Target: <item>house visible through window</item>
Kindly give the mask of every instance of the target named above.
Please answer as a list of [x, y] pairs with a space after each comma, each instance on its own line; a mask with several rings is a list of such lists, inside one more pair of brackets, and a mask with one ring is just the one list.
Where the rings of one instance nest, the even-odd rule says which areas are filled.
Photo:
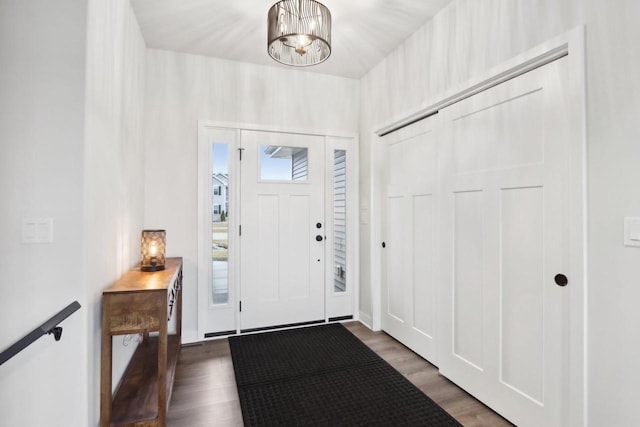
[[347, 178], [346, 173], [346, 150], [334, 150], [334, 192], [333, 201], [334, 207], [333, 211], [334, 233], [334, 263], [335, 267], [334, 278], [334, 292], [338, 293], [345, 292], [347, 287], [346, 278], [347, 229], [346, 224], [346, 182]]
[[282, 146], [260, 145], [260, 179], [265, 180], [292, 181], [306, 181], [308, 172], [308, 149], [304, 147], [288, 147]]
[[229, 147], [227, 143], [221, 142], [212, 142], [211, 185], [211, 202], [212, 226], [211, 230], [212, 270], [210, 302], [214, 305], [223, 305], [229, 303], [229, 283], [228, 248], [229, 240], [228, 235], [229, 193], [228, 189], [229, 183]]

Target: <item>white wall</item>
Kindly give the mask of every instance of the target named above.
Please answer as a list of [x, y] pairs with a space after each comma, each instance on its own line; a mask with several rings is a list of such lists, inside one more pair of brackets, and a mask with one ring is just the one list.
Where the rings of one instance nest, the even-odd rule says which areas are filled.
[[[90, 0], [88, 13], [86, 112], [86, 144], [84, 160], [85, 204], [84, 242], [85, 282], [87, 289], [89, 372], [89, 425], [96, 425], [99, 418], [101, 311], [102, 291], [140, 260], [140, 233], [143, 228], [144, 196], [144, 159], [142, 133], [144, 99], [145, 45], [129, 0]], [[114, 337], [113, 370], [115, 388], [135, 348], [133, 341], [127, 348], [123, 344], [123, 336]]]
[[[53, 336], [45, 336], [0, 367], [0, 423], [4, 426], [85, 425], [87, 414], [86, 371], [87, 365], [86, 329], [87, 311], [82, 265], [83, 243], [82, 239], [83, 171], [86, 3], [72, 0], [49, 1], [45, 0], [3, 0], [0, 4], [0, 265], [1, 272], [0, 349], [5, 349], [76, 299], [83, 307], [62, 323], [63, 333], [61, 341], [55, 342]], [[53, 244], [21, 244], [21, 220], [26, 217], [53, 217]]]
[[640, 38], [640, 2], [632, 0], [612, 2], [601, 0], [589, 2], [587, 18], [588, 128], [589, 242], [588, 369], [590, 426], [623, 426], [640, 425], [640, 407], [637, 400], [640, 381], [640, 341], [638, 337], [640, 289], [640, 248], [623, 247], [623, 216], [640, 216], [640, 129], [638, 125], [640, 114], [640, 50], [637, 45]]
[[197, 336], [197, 121], [202, 119], [226, 122], [279, 126], [286, 128], [354, 132], [358, 132], [359, 110], [358, 81], [307, 72], [249, 64], [157, 50], [148, 50], [146, 68], [147, 82], [145, 108], [145, 227], [165, 228], [167, 232], [167, 255], [184, 257], [183, 341], [202, 340]]
[[[640, 111], [640, 49], [636, 46], [640, 36], [640, 3], [633, 0], [610, 1], [602, 0], [456, 0], [397, 49], [361, 80], [361, 204], [374, 210], [377, 195], [371, 184], [380, 169], [375, 157], [376, 138], [371, 134], [379, 126], [439, 100], [442, 94], [514, 56], [578, 25], [586, 24], [587, 34], [588, 159], [589, 273], [588, 296], [588, 423], [592, 426], [640, 425], [640, 408], [635, 401], [640, 374], [636, 364], [640, 358], [640, 341], [635, 338], [640, 313], [636, 308], [640, 295], [640, 274], [636, 267], [640, 262], [640, 249], [622, 247], [623, 216], [640, 216], [640, 198], [634, 186], [640, 181], [640, 130], [636, 124]], [[371, 271], [370, 253], [378, 241], [368, 242], [366, 232], [361, 232], [361, 271], [364, 279], [367, 270]], [[374, 296], [363, 279], [361, 292], [361, 305], [365, 314], [371, 314]]]

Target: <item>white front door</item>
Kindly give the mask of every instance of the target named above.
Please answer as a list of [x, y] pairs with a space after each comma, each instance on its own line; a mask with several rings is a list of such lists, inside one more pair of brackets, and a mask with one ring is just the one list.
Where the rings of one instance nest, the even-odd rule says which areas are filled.
[[436, 117], [430, 117], [384, 137], [386, 164], [384, 210], [385, 224], [383, 234], [382, 322], [382, 329], [426, 359], [435, 364], [437, 354], [435, 342], [437, 319], [436, 293], [437, 241], [437, 189], [438, 185], [437, 154], [437, 143], [434, 130]]
[[324, 137], [316, 136], [243, 130], [241, 134], [242, 159], [241, 164], [241, 189], [240, 272], [241, 294], [240, 329], [244, 331], [283, 325], [298, 324], [325, 320], [325, 255], [324, 184], [325, 180], [324, 159]]
[[569, 292], [561, 275], [572, 278], [569, 262], [569, 204], [570, 142], [582, 133], [571, 118], [567, 58], [565, 57], [444, 109], [438, 115], [443, 129], [441, 141], [441, 261], [442, 303], [439, 366], [441, 373], [519, 426], [568, 426]]

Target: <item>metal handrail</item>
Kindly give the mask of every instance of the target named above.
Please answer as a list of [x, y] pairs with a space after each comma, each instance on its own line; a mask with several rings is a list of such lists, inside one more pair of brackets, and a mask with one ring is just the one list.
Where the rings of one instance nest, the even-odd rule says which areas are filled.
[[43, 335], [48, 334], [53, 334], [56, 341], [60, 340], [62, 333], [62, 327], [57, 325], [76, 311], [82, 307], [76, 300], [62, 310], [38, 327], [9, 347], [0, 354], [0, 366], [19, 353]]

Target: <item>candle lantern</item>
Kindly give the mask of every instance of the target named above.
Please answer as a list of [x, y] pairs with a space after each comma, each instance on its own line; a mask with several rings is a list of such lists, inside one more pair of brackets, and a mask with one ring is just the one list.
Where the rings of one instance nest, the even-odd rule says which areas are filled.
[[143, 230], [141, 238], [141, 271], [158, 271], [166, 269], [165, 268], [166, 230]]

